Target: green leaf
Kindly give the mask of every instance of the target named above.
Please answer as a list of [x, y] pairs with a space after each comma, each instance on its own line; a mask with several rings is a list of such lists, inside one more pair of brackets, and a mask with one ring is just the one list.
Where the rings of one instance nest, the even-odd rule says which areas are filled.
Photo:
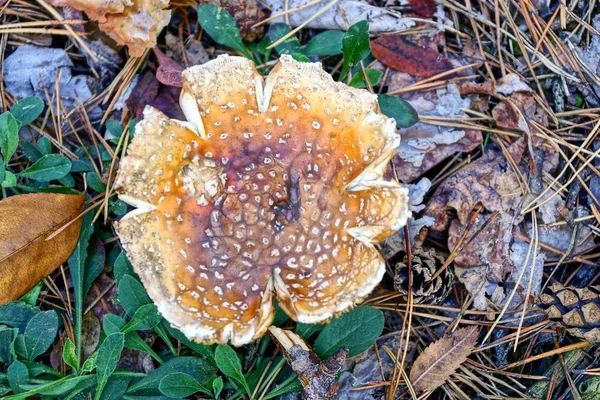
[[238, 51], [251, 60], [253, 58], [246, 48], [243, 42], [237, 26], [234, 20], [228, 12], [224, 9], [212, 4], [205, 4], [198, 7], [198, 19], [202, 27], [211, 38], [216, 42], [220, 44], [231, 48]]
[[14, 105], [13, 105], [9, 112], [23, 125], [27, 125], [31, 123], [40, 116], [44, 109], [44, 103], [42, 99], [38, 97], [29, 97], [21, 100]]
[[118, 283], [118, 287], [119, 291], [118, 298], [119, 303], [123, 306], [128, 315], [133, 316], [137, 310], [139, 308], [143, 305], [151, 303], [151, 301], [141, 283], [136, 279], [130, 275], [124, 275]]
[[322, 330], [316, 340], [313, 346], [313, 351], [323, 359], [328, 357], [341, 348], [348, 348], [350, 358], [361, 353], [373, 345], [383, 330], [384, 320], [383, 314], [380, 310], [370, 307], [358, 307], [351, 311], [333, 319], [331, 323]]
[[40, 159], [43, 155], [37, 148], [37, 147], [27, 141], [23, 140], [20, 140], [19, 144], [21, 148], [21, 150], [25, 155], [31, 162], [34, 162]]
[[8, 171], [6, 171], [4, 179], [0, 184], [0, 186], [2, 186], [6, 188], [10, 188], [16, 186], [16, 177], [12, 172]]
[[320, 331], [324, 328], [325, 325], [317, 324], [316, 324], [297, 323], [296, 327], [295, 332], [301, 336], [306, 340], [310, 339], [311, 336]]
[[88, 253], [85, 264], [83, 284], [83, 296], [85, 297], [89, 291], [94, 281], [101, 273], [105, 267], [106, 259], [106, 250], [100, 239], [95, 238], [92, 242], [92, 246], [89, 246]]
[[223, 381], [222, 377], [218, 376], [212, 383], [212, 387], [213, 393], [215, 398], [218, 399], [223, 389], [224, 384]]
[[35, 180], [40, 181], [48, 182], [52, 180], [59, 179], [68, 174], [71, 168], [71, 161], [65, 156], [58, 154], [49, 154], [44, 156], [28, 168], [25, 170], [17, 174], [18, 176]]
[[291, 55], [293, 59], [299, 62], [309, 62], [311, 61], [308, 57], [303, 54], [299, 53], [294, 53]]
[[106, 121], [105, 126], [108, 132], [112, 135], [117, 138], [121, 136], [123, 132], [123, 129], [121, 125], [118, 121], [111, 119], [110, 119]]
[[33, 361], [33, 359], [46, 351], [50, 346], [54, 340], [58, 329], [58, 318], [56, 314], [53, 310], [41, 312], [32, 317], [28, 323], [24, 333], [24, 348], [26, 352], [28, 361]]
[[40, 312], [36, 307], [33, 307], [21, 301], [15, 301], [6, 304], [0, 307], [0, 323], [8, 325], [20, 329], [18, 330], [23, 334], [28, 323], [34, 316]]
[[132, 377], [128, 376], [123, 376], [113, 375], [108, 381], [106, 386], [102, 393], [101, 400], [109, 400], [122, 399], [132, 379]]
[[186, 373], [180, 373], [178, 372], [167, 375], [160, 380], [159, 387], [160, 392], [165, 396], [173, 398], [188, 397], [202, 389], [201, 385], [191, 376]]
[[[371, 85], [371, 86], [376, 86], [384, 73], [379, 70], [370, 68], [365, 70], [367, 76]], [[348, 85], [357, 88], [363, 88], [367, 87], [364, 77], [364, 75], [362, 72], [353, 76]]]
[[133, 317], [129, 323], [123, 327], [121, 331], [124, 333], [127, 333], [133, 331], [151, 329], [155, 327], [161, 320], [162, 318], [154, 304], [146, 304], [139, 307], [136, 311]]
[[206, 345], [190, 341], [181, 331], [177, 329], [172, 327], [165, 321], [163, 324], [163, 326], [171, 336], [204, 358], [209, 360], [214, 361], [214, 353], [213, 346]]
[[43, 136], [38, 139], [37, 146], [37, 148], [43, 156], [43, 155], [47, 155], [52, 153], [52, 142], [45, 136]]
[[367, 57], [370, 53], [369, 22], [365, 20], [358, 22], [350, 27], [344, 35], [342, 39], [342, 50], [344, 57], [344, 64], [340, 79], [344, 78], [349, 68], [356, 65]]
[[78, 371], [77, 357], [74, 343], [72, 342], [70, 338], [67, 338], [63, 350], [63, 354], [62, 354], [64, 362], [76, 371]]
[[419, 120], [418, 115], [414, 108], [407, 102], [399, 97], [382, 94], [378, 96], [378, 102], [382, 113], [396, 120], [397, 127], [402, 128], [406, 128], [416, 124]]
[[242, 371], [241, 363], [235, 351], [230, 346], [224, 345], [218, 345], [215, 351], [215, 361], [220, 371], [228, 377], [233, 379], [241, 384], [250, 396], [251, 392]]
[[106, 189], [106, 185], [102, 182], [101, 178], [98, 176], [96, 172], [91, 172], [86, 175], [86, 180], [90, 188], [99, 193], [104, 193]]
[[5, 326], [0, 326], [0, 363], [8, 364], [13, 360], [14, 356], [14, 342], [16, 337], [18, 333], [18, 329], [14, 328], [10, 328]]
[[28, 367], [29, 373], [30, 378], [36, 377], [44, 374], [51, 375], [58, 378], [63, 377], [63, 374], [53, 369], [50, 365], [46, 365], [40, 362], [35, 362], [22, 361]]
[[201, 358], [195, 357], [180, 356], [169, 360], [150, 374], [131, 386], [127, 393], [142, 395], [152, 394], [154, 389], [158, 389], [162, 379], [168, 375], [179, 372], [188, 374], [201, 384], [210, 380], [215, 376], [216, 370], [214, 366]]
[[306, 45], [304, 51], [305, 55], [328, 56], [342, 54], [342, 40], [346, 32], [335, 30], [330, 30], [321, 33], [313, 37]]
[[126, 275], [132, 275], [133, 277], [134, 272], [133, 267], [130, 262], [125, 251], [121, 251], [121, 253], [117, 257], [114, 263], [113, 270], [114, 277], [116, 282], [118, 282]]
[[301, 382], [297, 379], [293, 379], [290, 383], [275, 388], [268, 393], [263, 399], [266, 400], [280, 396], [286, 393], [295, 391], [299, 391], [303, 389]]
[[95, 383], [95, 376], [91, 375], [85, 376], [74, 376], [70, 375], [63, 378], [40, 385], [25, 385], [22, 387], [28, 391], [19, 395], [7, 397], [6, 400], [14, 400], [29, 399], [36, 394], [50, 396], [55, 396], [59, 398], [65, 398], [68, 393], [79, 388], [84, 388], [89, 387]]
[[22, 296], [20, 300], [34, 307], [36, 303], [42, 288], [44, 285], [43, 281], [38, 283], [24, 295]]
[[0, 155], [0, 182], [3, 182], [5, 178], [6, 174], [6, 168], [5, 166], [3, 157]]
[[18, 145], [19, 138], [18, 134], [19, 130], [19, 123], [10, 112], [6, 112], [0, 115], [0, 149], [4, 157], [4, 165], [7, 166]]
[[82, 226], [77, 244], [73, 252], [68, 260], [74, 291], [75, 313], [74, 318], [75, 322], [74, 327], [74, 331], [77, 359], [77, 365], [79, 366], [81, 362], [82, 347], [81, 338], [82, 325], [81, 324], [83, 317], [82, 313], [84, 296], [83, 289], [85, 274], [85, 264], [88, 252], [88, 244], [91, 236], [94, 230], [92, 223], [93, 213], [89, 212], [83, 217]]
[[[142, 338], [134, 330], [125, 334], [125, 347], [132, 349], [143, 351], [149, 354], [159, 362], [162, 364], [162, 360]], [[103, 325], [104, 331], [107, 335], [118, 332], [124, 329], [126, 323], [124, 319], [114, 314], [107, 314], [105, 316]]]
[[97, 380], [98, 384], [95, 397], [96, 400], [100, 399], [103, 390], [109, 378], [116, 369], [122, 351], [124, 347], [125, 335], [122, 333], [117, 332], [106, 337], [99, 349], [96, 362], [97, 370]]
[[25, 391], [20, 386], [27, 384], [29, 380], [29, 373], [27, 367], [21, 361], [15, 361], [11, 363], [7, 370], [7, 376], [9, 385], [14, 393], [21, 393]]
[[[278, 54], [282, 55], [285, 54], [292, 54], [296, 53], [301, 54], [303, 53], [303, 49], [298, 39], [294, 34], [281, 43], [274, 47]], [[290, 27], [285, 24], [274, 24], [270, 26], [268, 32], [268, 36], [271, 43], [274, 43], [283, 37], [291, 31]]]
[[97, 361], [98, 351], [96, 351], [85, 360], [81, 369], [81, 374], [84, 374], [92, 372], [96, 367], [97, 365]]

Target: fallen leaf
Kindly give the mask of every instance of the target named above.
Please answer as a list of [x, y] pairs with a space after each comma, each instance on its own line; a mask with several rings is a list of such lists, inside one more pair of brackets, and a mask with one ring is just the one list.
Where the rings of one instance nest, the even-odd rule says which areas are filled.
[[81, 218], [72, 223], [61, 232], [50, 240], [45, 239], [69, 222], [82, 211], [85, 199], [85, 195], [71, 195], [44, 193], [16, 195], [0, 201], [0, 214], [2, 218], [0, 222], [0, 305], [15, 300], [25, 293], [43, 278], [51, 273], [59, 266], [67, 260], [77, 242], [81, 225]]
[[182, 111], [179, 105], [179, 99], [181, 91], [181, 88], [178, 87], [161, 85], [157, 96], [151, 104], [154, 107], [162, 111], [166, 115], [170, 118], [175, 119], [181, 120], [185, 120], [185, 116]]
[[477, 327], [471, 326], [472, 327], [463, 328], [456, 330], [452, 336], [445, 336], [427, 347], [419, 356], [413, 364], [409, 377], [414, 389], [418, 392], [429, 390], [434, 390], [443, 384], [460, 366], [474, 350], [477, 342], [478, 332]]
[[[358, 400], [363, 399], [384, 399], [387, 386], [384, 382], [391, 380], [397, 365], [395, 361], [395, 355], [403, 351], [407, 346], [406, 362], [409, 366], [414, 360], [417, 348], [413, 341], [408, 341], [408, 347], [400, 331], [393, 331], [378, 338], [375, 346], [371, 346], [368, 350], [357, 356], [348, 359], [339, 377], [339, 384], [338, 399]], [[399, 398], [401, 388], [399, 388], [395, 398]]]
[[160, 84], [152, 72], [148, 71], [139, 79], [126, 102], [128, 108], [136, 118], [141, 119], [144, 107], [148, 104], [153, 102], [157, 97]]
[[[410, 182], [415, 180], [447, 158], [458, 152], [469, 152], [483, 142], [481, 131], [475, 130], [465, 130], [419, 122], [411, 127], [399, 130], [402, 139], [393, 163], [399, 180], [403, 182]], [[470, 107], [470, 99], [461, 97], [456, 85], [451, 84], [445, 89], [441, 89], [434, 92], [421, 93], [406, 99], [420, 115], [427, 115], [443, 117], [459, 118], [466, 116], [461, 109]]]
[[327, 359], [322, 361], [308, 346], [302, 337], [295, 333], [272, 326], [268, 329], [277, 344], [282, 350], [284, 356], [291, 367], [297, 375], [304, 388], [303, 397], [308, 400], [335, 400], [339, 387], [337, 380], [337, 374], [344, 364], [349, 351], [344, 348], [340, 349]]
[[[285, 17], [281, 16], [269, 21], [270, 24], [285, 23], [289, 20], [290, 27], [295, 27], [301, 24], [307, 23], [306, 28], [329, 30], [347, 30], [349, 26], [366, 19], [369, 23], [369, 29], [370, 33], [385, 32], [400, 32], [414, 26], [415, 22], [410, 18], [405, 18], [397, 9], [392, 13], [384, 7], [373, 6], [362, 0], [338, 0], [333, 7], [323, 10], [327, 6], [327, 2], [315, 2], [311, 0], [290, 0], [286, 2], [279, 0], [265, 0], [266, 4], [271, 11], [271, 15], [276, 15], [286, 10], [296, 10]], [[315, 14], [321, 10], [320, 16]]]
[[167, 32], [165, 36], [166, 49], [166, 55], [181, 65], [185, 65], [185, 67], [189, 67], [206, 63], [210, 60], [210, 57], [202, 42], [191, 36], [182, 41], [179, 37]]
[[[422, 203], [424, 198], [431, 186], [431, 181], [427, 178], [422, 178], [418, 183], [404, 185], [409, 191], [409, 209], [413, 215], [408, 220], [407, 224], [409, 232], [411, 246], [420, 246], [419, 242], [422, 231], [426, 231], [429, 226], [433, 225], [435, 221], [432, 217], [428, 216], [419, 217], [418, 213], [426, 207]], [[398, 253], [406, 251], [406, 245], [404, 229], [400, 229], [381, 244], [381, 248], [382, 254], [386, 260], [391, 258]]]
[[155, 47], [158, 34], [170, 21], [171, 13], [167, 8], [169, 4], [169, 0], [50, 0], [52, 4], [58, 6], [71, 6], [86, 13], [89, 18], [99, 23], [99, 28], [119, 44], [127, 46], [132, 57], [141, 57], [146, 49]]
[[[21, 45], [5, 59], [3, 65], [3, 77], [6, 88], [11, 95], [18, 99], [37, 96], [43, 99], [47, 96], [54, 97], [58, 88], [62, 103], [68, 111], [77, 104], [77, 98], [84, 102], [92, 96], [84, 75], [72, 75], [73, 64], [66, 50], [55, 48], [43, 48]], [[57, 81], [60, 76], [60, 81]]]
[[[453, 69], [460, 64], [441, 55], [437, 50], [427, 47], [422, 47], [409, 41], [402, 35], [395, 34], [393, 35], [383, 35], [372, 41], [371, 46], [373, 56], [381, 62], [394, 70], [407, 73], [414, 77], [427, 78]], [[446, 77], [446, 79], [451, 77], [455, 74], [451, 74]]]
[[[502, 128], [515, 129], [523, 129], [523, 125], [520, 124], [522, 117], [527, 121], [533, 120], [544, 126], [548, 126], [549, 120], [549, 115], [537, 102], [533, 93], [525, 92], [515, 92], [505, 99], [492, 110], [492, 114], [497, 125]], [[516, 111], [518, 110], [521, 115]]]
[[435, 0], [407, 0], [410, 7], [410, 11], [419, 16], [423, 18], [432, 18], [437, 10], [437, 5]]
[[182, 87], [182, 81], [181, 74], [184, 68], [176, 62], [167, 56], [158, 48], [154, 48], [154, 52], [159, 62], [159, 66], [156, 72], [156, 77], [159, 82], [165, 85], [169, 86], [178, 87]]

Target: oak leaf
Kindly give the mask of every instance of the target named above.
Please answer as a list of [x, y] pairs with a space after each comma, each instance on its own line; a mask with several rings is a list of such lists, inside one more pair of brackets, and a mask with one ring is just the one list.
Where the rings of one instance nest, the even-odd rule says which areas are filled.
[[472, 327], [463, 328], [456, 330], [452, 336], [445, 336], [435, 342], [426, 348], [418, 357], [412, 367], [409, 377], [414, 389], [418, 392], [433, 390], [440, 386], [454, 373], [473, 351], [476, 345], [478, 334], [478, 327], [470, 326]]
[[85, 195], [72, 195], [44, 193], [17, 195], [0, 201], [0, 281], [0, 305], [17, 299], [24, 294], [43, 278], [51, 273], [69, 258], [77, 242], [81, 226], [81, 218], [70, 224], [59, 233], [47, 240], [51, 235], [71, 221], [81, 213], [85, 199]]

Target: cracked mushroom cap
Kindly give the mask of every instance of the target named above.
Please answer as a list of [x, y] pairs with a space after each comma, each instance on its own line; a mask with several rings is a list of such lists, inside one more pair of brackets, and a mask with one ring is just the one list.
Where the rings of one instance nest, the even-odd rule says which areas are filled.
[[385, 262], [374, 246], [406, 224], [409, 215], [407, 190], [396, 181], [384, 178], [385, 170], [399, 143], [394, 120], [380, 114], [375, 95], [337, 83], [318, 64], [297, 62], [285, 55], [264, 80], [251, 61], [240, 57], [220, 56], [216, 60], [184, 70], [180, 104], [188, 121], [171, 120], [156, 109], [147, 107], [125, 158], [121, 162], [116, 185], [120, 199], [136, 207], [115, 226], [134, 268], [162, 315], [190, 339], [199, 342], [245, 344], [265, 334], [274, 317], [274, 296], [291, 319], [306, 323], [322, 322], [358, 303], [372, 291], [385, 273]]

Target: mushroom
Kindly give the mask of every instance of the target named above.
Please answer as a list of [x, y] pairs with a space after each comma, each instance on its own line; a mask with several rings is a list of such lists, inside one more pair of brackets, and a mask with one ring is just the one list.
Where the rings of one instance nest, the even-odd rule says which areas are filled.
[[136, 208], [116, 223], [117, 234], [143, 284], [164, 318], [195, 342], [243, 345], [265, 334], [274, 317], [274, 296], [278, 298], [282, 309], [296, 322], [321, 323], [361, 302], [383, 278], [386, 263], [374, 245], [404, 226], [409, 216], [407, 190], [395, 180], [385, 178], [385, 171], [400, 141], [394, 120], [379, 113], [376, 95], [335, 82], [317, 63], [300, 63], [284, 55], [264, 80], [248, 59], [223, 55], [212, 61], [184, 70], [180, 104], [188, 121], [174, 121], [152, 107], [147, 107], [118, 173], [116, 187], [120, 199]]

